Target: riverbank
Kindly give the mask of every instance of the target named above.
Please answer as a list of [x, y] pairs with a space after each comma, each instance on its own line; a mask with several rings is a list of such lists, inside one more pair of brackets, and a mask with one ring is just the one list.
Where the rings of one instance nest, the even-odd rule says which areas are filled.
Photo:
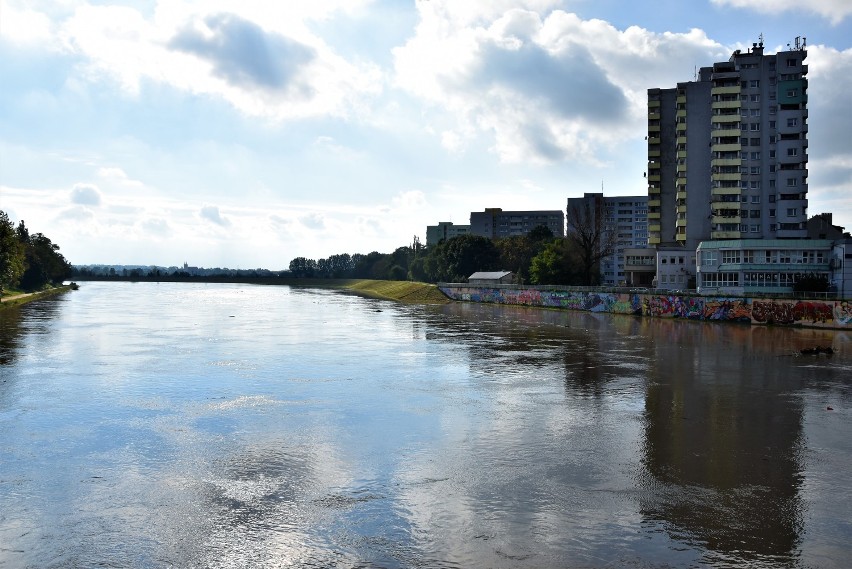
[[21, 293], [6, 295], [0, 297], [0, 309], [3, 309], [21, 305], [43, 298], [66, 292], [73, 289], [73, 285], [63, 285], [44, 290], [28, 293]]
[[408, 304], [445, 304], [450, 302], [449, 298], [434, 285], [425, 283], [406, 281], [360, 280], [355, 280], [341, 287], [352, 292], [366, 296], [396, 301]]

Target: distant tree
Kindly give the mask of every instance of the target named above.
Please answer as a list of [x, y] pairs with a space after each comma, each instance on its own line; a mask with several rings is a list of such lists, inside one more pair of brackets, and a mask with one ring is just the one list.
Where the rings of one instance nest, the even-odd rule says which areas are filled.
[[25, 269], [20, 278], [20, 287], [25, 290], [38, 290], [49, 284], [59, 284], [71, 274], [71, 265], [59, 252], [59, 246], [55, 244], [48, 238], [41, 233], [30, 235], [22, 220], [17, 231], [19, 240], [24, 239], [25, 259]]
[[308, 259], [304, 257], [298, 257], [291, 260], [289, 264], [289, 269], [293, 276], [299, 278], [309, 278], [314, 276], [317, 270], [317, 263], [312, 259]]
[[0, 295], [2, 295], [5, 289], [16, 286], [25, 268], [25, 259], [24, 246], [19, 240], [14, 226], [5, 211], [0, 210]]
[[500, 257], [499, 252], [493, 241], [485, 237], [468, 234], [455, 237], [441, 242], [431, 250], [429, 257], [434, 259], [434, 265], [427, 261], [426, 265], [427, 269], [432, 271], [432, 276], [435, 281], [456, 282], [465, 282], [472, 273], [480, 271], [500, 270]]
[[583, 278], [573, 269], [577, 266], [576, 259], [576, 250], [572, 243], [565, 239], [557, 239], [547, 243], [544, 247], [532, 260], [530, 267], [530, 283], [540, 285], [575, 285]]
[[594, 285], [600, 282], [599, 264], [602, 259], [610, 255], [615, 251], [616, 237], [615, 232], [606, 230], [605, 219], [605, 212], [602, 202], [593, 207], [588, 200], [584, 200], [583, 205], [569, 207], [567, 211], [567, 239], [576, 247], [579, 257], [583, 285]]
[[370, 279], [386, 279], [385, 271], [389, 265], [385, 258], [387, 255], [374, 251], [366, 255], [360, 255], [356, 261], [353, 273], [353, 278]]
[[496, 240], [495, 244], [500, 254], [500, 268], [514, 272], [516, 281], [520, 283], [529, 282], [530, 266], [533, 258], [549, 243], [554, 240], [552, 231], [545, 226], [538, 226], [526, 236], [512, 236]]
[[548, 227], [544, 225], [538, 225], [528, 232], [526, 236], [529, 240], [533, 242], [550, 241], [555, 237], [552, 230]]

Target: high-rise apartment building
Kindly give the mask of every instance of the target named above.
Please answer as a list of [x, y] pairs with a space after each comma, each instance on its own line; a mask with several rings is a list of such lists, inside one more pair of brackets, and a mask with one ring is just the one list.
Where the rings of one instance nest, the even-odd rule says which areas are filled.
[[[612, 254], [602, 259], [600, 263], [601, 283], [606, 286], [618, 286], [624, 284], [632, 284], [633, 280], [627, 277], [625, 271], [625, 250], [646, 248], [648, 239], [648, 198], [644, 196], [612, 196], [606, 197], [601, 193], [584, 193], [583, 198], [567, 198], [567, 213], [570, 224], [574, 211], [583, 215], [587, 212], [596, 220], [601, 220], [603, 227], [604, 241], [612, 240], [614, 250]], [[602, 211], [602, 215], [596, 215], [597, 211]]]
[[650, 246], [680, 246], [694, 250], [701, 241], [725, 239], [790, 239], [807, 238], [807, 131], [807, 71], [805, 41], [797, 37], [790, 50], [764, 56], [763, 40], [745, 51], [736, 50], [728, 61], [700, 68], [694, 81], [679, 83], [674, 89], [648, 89], [648, 209]]

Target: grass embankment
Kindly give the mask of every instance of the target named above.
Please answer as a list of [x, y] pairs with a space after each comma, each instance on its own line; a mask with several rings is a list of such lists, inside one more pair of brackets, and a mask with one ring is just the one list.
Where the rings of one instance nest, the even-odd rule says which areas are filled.
[[38, 299], [72, 290], [72, 285], [63, 285], [39, 291], [26, 293], [28, 292], [6, 290], [0, 300], [0, 308], [6, 308], [14, 306], [19, 306]]
[[435, 285], [423, 283], [406, 281], [362, 280], [352, 280], [345, 283], [340, 287], [356, 293], [375, 298], [387, 299], [409, 304], [448, 304], [451, 300], [443, 294]]

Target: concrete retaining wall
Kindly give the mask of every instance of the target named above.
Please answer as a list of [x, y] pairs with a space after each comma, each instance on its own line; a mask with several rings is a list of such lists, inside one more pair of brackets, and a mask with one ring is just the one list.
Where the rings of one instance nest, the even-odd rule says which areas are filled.
[[842, 300], [808, 300], [676, 295], [540, 290], [533, 288], [499, 288], [441, 284], [439, 289], [453, 300], [543, 307], [596, 312], [715, 321], [727, 321], [747, 323], [843, 329], [852, 330], [852, 301]]

